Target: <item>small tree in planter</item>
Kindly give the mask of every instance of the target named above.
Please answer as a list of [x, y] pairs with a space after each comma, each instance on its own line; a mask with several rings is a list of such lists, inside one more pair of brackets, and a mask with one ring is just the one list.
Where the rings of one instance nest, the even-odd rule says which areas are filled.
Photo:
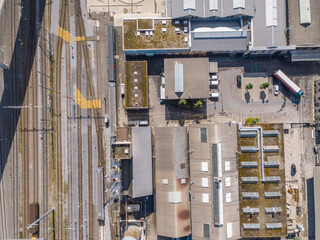
[[178, 101], [178, 105], [183, 107], [186, 106], [187, 102], [187, 100], [183, 98]]
[[260, 87], [261, 89], [265, 89], [269, 87], [269, 83], [267, 82], [263, 83]]
[[197, 100], [194, 104], [194, 108], [203, 108], [203, 101], [201, 100]]
[[251, 83], [248, 84], [244, 87], [247, 89], [252, 89], [253, 88], [253, 84]]

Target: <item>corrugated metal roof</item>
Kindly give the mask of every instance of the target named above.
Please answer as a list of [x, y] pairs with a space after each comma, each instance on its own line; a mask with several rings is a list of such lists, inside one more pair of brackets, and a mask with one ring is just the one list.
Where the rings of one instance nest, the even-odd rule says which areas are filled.
[[152, 152], [151, 127], [132, 127], [132, 136], [133, 168], [133, 181], [132, 179], [133, 186], [132, 193], [134, 198], [151, 195], [153, 194], [153, 190], [152, 157]]
[[244, 214], [258, 214], [260, 212], [259, 209], [260, 208], [256, 208], [246, 207], [242, 209]]
[[264, 195], [265, 198], [280, 198], [281, 197], [281, 193], [279, 192], [265, 192]]
[[218, 0], [209, 0], [209, 9], [210, 11], [214, 10], [218, 10]]
[[183, 68], [183, 64], [175, 64], [174, 67], [174, 74], [175, 88], [175, 92], [178, 93], [183, 93], [184, 91], [184, 83]]
[[277, 26], [277, 0], [266, 0], [265, 2], [266, 20], [266, 26], [268, 27], [273, 26]]
[[247, 199], [258, 199], [259, 197], [259, 193], [257, 192], [242, 192], [242, 198]]
[[247, 153], [252, 152], [253, 153], [258, 152], [258, 150], [256, 146], [241, 146], [241, 152]]
[[257, 132], [255, 131], [240, 131], [240, 137], [245, 137], [243, 138], [248, 137], [256, 137], [257, 136]]
[[266, 214], [274, 214], [281, 213], [282, 212], [281, 207], [269, 207], [265, 208], [265, 210]]
[[241, 182], [244, 183], [257, 183], [258, 181], [258, 177], [241, 177]]
[[278, 176], [265, 176], [263, 180], [261, 180], [265, 183], [276, 183], [280, 182], [280, 177]]
[[300, 19], [300, 24], [311, 24], [311, 15], [310, 4], [310, 0], [299, 0]]
[[265, 226], [266, 224], [266, 229], [281, 229], [282, 228], [282, 224], [280, 223], [266, 223]]
[[320, 61], [320, 50], [293, 50], [295, 51], [291, 51], [291, 60], [292, 62], [307, 61]]
[[[215, 182], [214, 185], [214, 221], [215, 225], [219, 225], [219, 226], [223, 225], [223, 197], [222, 186], [221, 182]], [[212, 153], [213, 177], [216, 178], [221, 178], [222, 176], [222, 162], [221, 147], [221, 143], [216, 143], [218, 144], [212, 144]]]
[[186, 10], [190, 9], [195, 10], [195, 0], [183, 0], [184, 10]]
[[198, 32], [194, 32], [194, 39], [207, 39], [224, 38], [247, 38], [247, 31], [216, 31], [204, 32], [196, 31]]
[[[184, 127], [157, 127], [155, 130], [155, 168], [157, 169], [156, 173], [156, 213], [157, 211], [156, 220], [157, 234], [163, 236], [173, 238], [178, 238], [190, 235], [191, 231], [190, 220], [189, 181], [188, 159], [187, 138], [187, 129]], [[180, 218], [181, 214], [186, 214], [184, 218]], [[175, 201], [178, 203], [171, 203], [169, 201]], [[164, 184], [164, 179], [168, 180]], [[169, 191], [170, 195], [170, 200], [169, 197]]]
[[243, 161], [240, 163], [242, 168], [257, 168], [258, 166], [258, 162], [254, 161], [245, 161], [245, 162]]
[[264, 130], [263, 133], [263, 137], [277, 137], [279, 135], [279, 131], [277, 130]]
[[280, 151], [279, 150], [279, 146], [264, 146], [263, 149], [263, 151], [267, 153], [272, 153]]
[[236, 9], [241, 8], [245, 9], [245, 0], [233, 0], [233, 8]]
[[260, 224], [256, 223], [243, 223], [243, 228], [246, 230], [256, 230], [260, 229]]
[[266, 161], [268, 162], [264, 162], [264, 167], [267, 168], [276, 168], [280, 166], [280, 162], [278, 161]]

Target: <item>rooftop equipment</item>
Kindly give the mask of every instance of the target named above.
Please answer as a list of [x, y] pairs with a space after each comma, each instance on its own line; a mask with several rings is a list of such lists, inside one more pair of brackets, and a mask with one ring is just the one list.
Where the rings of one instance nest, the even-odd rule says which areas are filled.
[[265, 226], [266, 224], [266, 229], [269, 230], [281, 229], [282, 228], [282, 224], [280, 223], [266, 223]]
[[281, 197], [281, 193], [279, 192], [265, 192], [264, 195], [265, 198], [280, 198]]
[[260, 228], [260, 224], [256, 223], [243, 223], [243, 226], [244, 230], [259, 230]]
[[245, 184], [248, 183], [249, 184], [254, 183], [258, 183], [258, 177], [241, 177], [241, 182]]
[[245, 199], [258, 199], [259, 197], [259, 193], [257, 192], [242, 192], [242, 198]]
[[244, 161], [240, 163], [242, 169], [243, 168], [257, 168], [258, 166], [258, 162], [254, 161]]

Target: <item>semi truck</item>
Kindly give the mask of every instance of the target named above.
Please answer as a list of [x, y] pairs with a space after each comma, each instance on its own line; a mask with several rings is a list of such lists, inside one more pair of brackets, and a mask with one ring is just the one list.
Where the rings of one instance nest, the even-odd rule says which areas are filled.
[[291, 91], [297, 96], [302, 96], [304, 92], [302, 91], [300, 87], [295, 84], [287, 75], [280, 70], [277, 70], [273, 75], [280, 81]]

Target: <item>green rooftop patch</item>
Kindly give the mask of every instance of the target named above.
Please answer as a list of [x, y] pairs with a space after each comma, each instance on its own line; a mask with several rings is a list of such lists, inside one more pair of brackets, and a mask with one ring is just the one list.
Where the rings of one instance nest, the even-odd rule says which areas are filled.
[[148, 108], [148, 92], [147, 69], [147, 61], [133, 61], [131, 62], [126, 62], [125, 65], [125, 109], [144, 109]]
[[[184, 29], [182, 25], [176, 26], [172, 25], [172, 20], [142, 19], [131, 19], [129, 20], [123, 20], [123, 28], [124, 50], [131, 50], [138, 49], [136, 50], [153, 49], [188, 49], [188, 33], [184, 33]], [[154, 22], [151, 30], [140, 30], [143, 28], [148, 28], [152, 25], [152, 21]]]
[[153, 28], [153, 19], [138, 19], [138, 30], [152, 30]]

